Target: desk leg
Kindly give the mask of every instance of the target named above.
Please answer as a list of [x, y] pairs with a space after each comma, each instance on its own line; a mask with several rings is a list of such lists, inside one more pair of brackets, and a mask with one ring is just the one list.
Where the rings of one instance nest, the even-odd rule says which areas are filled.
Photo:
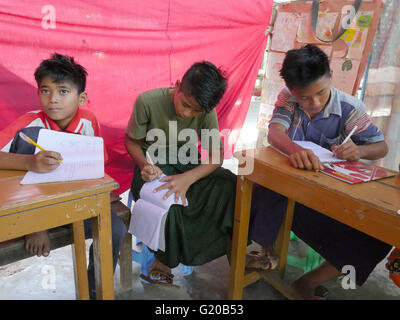
[[235, 210], [233, 234], [231, 260], [230, 275], [228, 293], [228, 299], [233, 299], [237, 300], [242, 299], [242, 295], [245, 279], [244, 274], [245, 268], [246, 250], [248, 239], [248, 231], [249, 227], [250, 211], [252, 192], [253, 183], [242, 176], [238, 176], [237, 179], [236, 195]]
[[73, 262], [74, 268], [75, 286], [76, 298], [83, 300], [89, 300], [88, 280], [86, 258], [86, 250], [84, 230], [84, 225], [83, 221], [79, 221], [72, 224], [72, 230], [73, 240], [72, 244], [73, 254]]
[[113, 268], [112, 249], [111, 219], [110, 215], [111, 211], [109, 195], [107, 194], [98, 197], [104, 197], [104, 200], [99, 199], [99, 215], [92, 219], [93, 240], [94, 266], [95, 270], [96, 292], [97, 299], [114, 300]]
[[280, 228], [275, 247], [275, 252], [279, 257], [279, 264], [278, 268], [280, 277], [283, 278], [285, 273], [289, 243], [290, 239], [290, 235], [294, 213], [295, 200], [288, 199], [288, 203], [286, 212], [284, 220]]

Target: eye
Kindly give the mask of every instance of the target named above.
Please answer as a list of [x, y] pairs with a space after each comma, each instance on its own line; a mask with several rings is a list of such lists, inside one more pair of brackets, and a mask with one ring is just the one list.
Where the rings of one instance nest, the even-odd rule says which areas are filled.
[[61, 89], [63, 90], [60, 90], [60, 94], [65, 95], [69, 93], [69, 90], [65, 89]]
[[49, 90], [45, 89], [41, 89], [40, 92], [42, 94], [49, 94]]

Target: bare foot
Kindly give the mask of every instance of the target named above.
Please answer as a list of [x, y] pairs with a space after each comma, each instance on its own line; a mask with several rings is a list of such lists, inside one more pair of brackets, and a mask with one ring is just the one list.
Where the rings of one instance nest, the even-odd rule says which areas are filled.
[[300, 278], [292, 283], [291, 286], [296, 292], [306, 300], [315, 300], [314, 294], [315, 290], [315, 288], [309, 285], [308, 282], [301, 277], [302, 278]]
[[29, 234], [25, 236], [25, 250], [32, 254], [36, 254], [39, 258], [42, 254], [45, 258], [49, 255], [50, 251], [50, 242], [49, 237], [47, 229], [46, 231], [37, 232], [35, 233]]

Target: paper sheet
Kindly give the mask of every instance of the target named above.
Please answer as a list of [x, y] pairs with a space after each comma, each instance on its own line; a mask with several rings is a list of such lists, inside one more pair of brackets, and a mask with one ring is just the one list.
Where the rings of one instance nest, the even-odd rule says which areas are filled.
[[[63, 160], [61, 164], [53, 171], [45, 173], [40, 173], [28, 171], [22, 180], [20, 184], [30, 184], [79, 180], [95, 179], [104, 177], [104, 162], [103, 139], [99, 137], [87, 136], [76, 134], [60, 132], [52, 130], [40, 129], [37, 143], [46, 150], [59, 152], [62, 156]], [[36, 147], [35, 154], [41, 151]]]
[[334, 156], [334, 154], [329, 150], [322, 147], [311, 141], [292, 141], [294, 142], [302, 147], [307, 149], [311, 149], [316, 156], [320, 159], [320, 162], [339, 162], [344, 160], [340, 159]]

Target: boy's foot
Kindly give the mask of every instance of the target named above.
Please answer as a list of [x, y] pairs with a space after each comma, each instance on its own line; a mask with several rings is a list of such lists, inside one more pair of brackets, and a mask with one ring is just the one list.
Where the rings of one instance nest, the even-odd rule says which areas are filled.
[[25, 250], [32, 254], [36, 254], [39, 258], [41, 256], [47, 257], [49, 255], [50, 251], [50, 242], [49, 237], [47, 229], [46, 231], [37, 232], [35, 233], [29, 234], [25, 236]]
[[179, 289], [180, 287], [176, 285], [173, 284], [173, 279], [174, 275], [171, 273], [171, 269], [167, 266], [163, 264], [159, 261], [155, 259], [152, 265], [149, 269], [148, 272], [148, 277], [141, 273], [140, 277], [150, 283], [152, 283], [160, 285], [167, 286]]

